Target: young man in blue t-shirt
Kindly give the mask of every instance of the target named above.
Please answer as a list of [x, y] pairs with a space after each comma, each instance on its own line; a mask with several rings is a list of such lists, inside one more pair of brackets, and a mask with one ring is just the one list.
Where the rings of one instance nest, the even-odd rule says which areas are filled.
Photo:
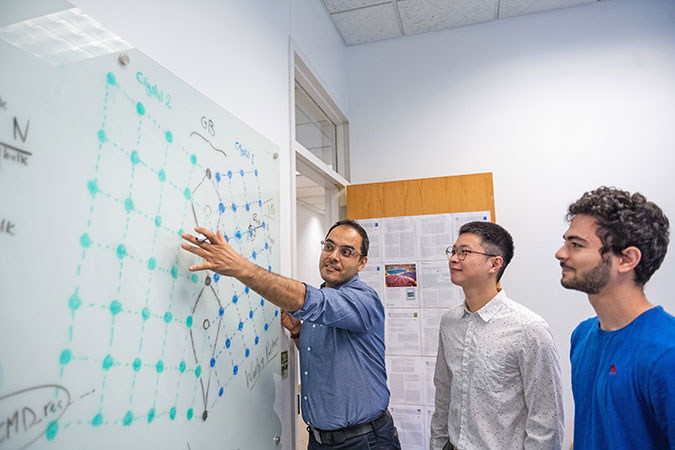
[[597, 316], [581, 323], [573, 332], [571, 346], [572, 383], [575, 406], [574, 450], [595, 449], [675, 449], [675, 317], [649, 302], [644, 293], [644, 285], [661, 265], [669, 242], [669, 221], [660, 208], [639, 193], [633, 194], [615, 188], [601, 187], [585, 194], [568, 208], [569, 229], [563, 236], [565, 243], [555, 255], [562, 268], [561, 284], [566, 288], [586, 292]]

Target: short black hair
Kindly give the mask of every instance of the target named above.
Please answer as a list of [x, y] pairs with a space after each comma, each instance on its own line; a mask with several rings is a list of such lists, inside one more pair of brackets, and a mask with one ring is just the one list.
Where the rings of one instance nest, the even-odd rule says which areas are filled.
[[360, 252], [362, 257], [366, 257], [368, 253], [369, 245], [369, 239], [366, 230], [357, 222], [353, 220], [345, 219], [337, 222], [331, 226], [326, 235], [326, 239], [331, 231], [335, 228], [339, 226], [347, 226], [357, 231], [361, 237], [362, 240]]
[[628, 247], [635, 246], [640, 250], [642, 256], [635, 269], [635, 283], [640, 286], [644, 285], [661, 265], [666, 255], [669, 242], [669, 221], [661, 209], [654, 203], [649, 201], [640, 193], [632, 193], [613, 187], [602, 186], [594, 190], [584, 193], [582, 197], [569, 206], [566, 218], [568, 222], [578, 215], [585, 215], [595, 218], [597, 226], [597, 234], [603, 245], [601, 252], [603, 255], [609, 252], [619, 255]]
[[487, 252], [501, 256], [503, 260], [503, 263], [497, 274], [497, 283], [500, 280], [506, 268], [512, 259], [514, 252], [514, 245], [512, 237], [509, 232], [499, 225], [491, 222], [479, 221], [475, 221], [466, 223], [460, 227], [459, 234], [469, 233], [477, 235], [481, 238], [481, 243]]

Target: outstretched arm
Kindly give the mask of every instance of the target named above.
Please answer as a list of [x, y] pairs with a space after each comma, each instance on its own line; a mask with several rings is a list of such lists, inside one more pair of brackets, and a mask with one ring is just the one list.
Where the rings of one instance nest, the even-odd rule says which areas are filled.
[[232, 248], [228, 243], [221, 231], [216, 233], [198, 226], [195, 231], [206, 236], [208, 241], [200, 242], [193, 236], [184, 232], [182, 236], [186, 241], [181, 244], [182, 248], [204, 259], [203, 263], [189, 267], [190, 271], [210, 270], [225, 276], [233, 277], [252, 289], [270, 302], [288, 311], [296, 311], [303, 308], [306, 291], [306, 286], [300, 282], [268, 271], [250, 262]]

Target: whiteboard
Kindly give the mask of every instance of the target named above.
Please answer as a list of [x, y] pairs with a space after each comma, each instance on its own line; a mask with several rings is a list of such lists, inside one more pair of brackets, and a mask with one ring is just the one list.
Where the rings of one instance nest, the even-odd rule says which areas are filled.
[[[278, 309], [235, 280], [208, 272], [191, 273], [186, 269], [198, 259], [180, 249], [180, 233], [201, 226], [222, 230], [233, 247], [257, 265], [279, 271], [279, 148], [135, 49], [87, 57], [51, 59], [36, 49], [34, 29], [10, 28], [0, 23], [0, 378], [0, 449], [59, 448], [275, 449], [282, 429], [276, 402], [281, 384], [287, 382], [286, 357], [280, 350]], [[62, 9], [73, 14], [72, 4], [42, 1], [29, 3], [43, 16]], [[15, 2], [2, 2], [0, 17], [30, 20]]]

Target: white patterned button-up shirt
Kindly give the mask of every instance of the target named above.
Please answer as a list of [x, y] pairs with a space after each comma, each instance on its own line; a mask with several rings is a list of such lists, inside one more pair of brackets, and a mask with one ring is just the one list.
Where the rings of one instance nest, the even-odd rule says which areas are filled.
[[438, 353], [434, 378], [435, 388], [435, 410], [431, 423], [431, 450], [440, 450], [449, 441], [460, 450], [474, 450], [561, 449], [563, 436], [563, 414], [561, 376], [558, 353], [547, 324], [540, 316], [508, 298], [502, 289], [490, 302], [473, 314], [463, 304], [456, 306], [443, 315], [441, 322]]

